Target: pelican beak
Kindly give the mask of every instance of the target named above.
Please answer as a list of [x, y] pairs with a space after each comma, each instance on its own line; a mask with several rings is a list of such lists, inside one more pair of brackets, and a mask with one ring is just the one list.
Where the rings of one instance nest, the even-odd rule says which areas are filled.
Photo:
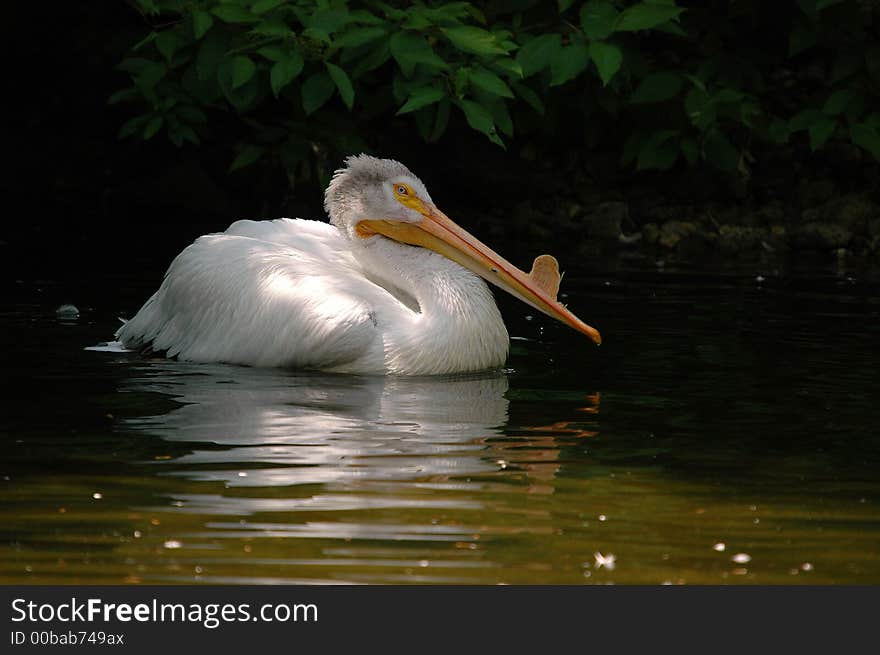
[[[517, 268], [455, 223], [431, 203], [417, 200], [414, 207], [424, 218], [417, 222], [377, 220], [362, 220], [357, 225], [357, 233], [363, 237], [379, 234], [403, 243], [428, 248], [456, 262], [534, 308], [588, 336], [596, 345], [600, 345], [602, 340], [599, 332], [579, 319], [556, 299], [556, 294], [552, 284], [541, 283], [540, 276], [530, 275]], [[558, 284], [558, 268], [555, 280]]]

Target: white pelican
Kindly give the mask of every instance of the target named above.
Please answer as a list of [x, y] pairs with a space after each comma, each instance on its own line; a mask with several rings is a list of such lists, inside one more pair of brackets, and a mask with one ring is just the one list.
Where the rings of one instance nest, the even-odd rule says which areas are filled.
[[115, 334], [126, 348], [148, 349], [184, 360], [262, 366], [302, 368], [351, 373], [425, 375], [467, 372], [502, 367], [510, 345], [507, 331], [484, 278], [532, 306], [601, 343], [600, 335], [555, 300], [559, 274], [553, 259], [550, 271], [522, 272], [450, 220], [433, 203], [423, 183], [399, 162], [362, 155], [347, 158], [345, 168], [337, 170], [326, 192], [325, 205], [331, 223], [296, 219], [235, 222], [223, 233], [200, 236], [173, 260], [158, 291]]

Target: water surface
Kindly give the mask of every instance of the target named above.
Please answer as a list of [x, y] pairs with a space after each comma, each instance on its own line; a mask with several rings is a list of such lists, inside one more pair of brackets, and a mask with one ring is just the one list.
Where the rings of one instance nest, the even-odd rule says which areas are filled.
[[[573, 310], [602, 331], [606, 343], [596, 350], [585, 338], [507, 298], [498, 297], [514, 341], [507, 370], [463, 377], [420, 378], [366, 377], [199, 365], [82, 350], [111, 336], [119, 316], [131, 315], [157, 284], [160, 273], [127, 279], [18, 281], [0, 318], [6, 384], [0, 431], [0, 582], [5, 583], [730, 583], [880, 583], [880, 442], [876, 385], [880, 308], [875, 280], [832, 271], [739, 270], [723, 274], [619, 265], [612, 270], [568, 269], [562, 287]], [[66, 301], [81, 308], [78, 318], [54, 313]]]

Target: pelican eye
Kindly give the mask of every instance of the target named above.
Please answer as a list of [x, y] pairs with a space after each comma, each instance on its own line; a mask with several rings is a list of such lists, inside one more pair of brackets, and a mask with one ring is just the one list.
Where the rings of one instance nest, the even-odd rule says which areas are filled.
[[406, 186], [402, 185], [398, 185], [396, 188], [396, 192], [398, 195], [407, 196], [408, 194], [408, 190]]

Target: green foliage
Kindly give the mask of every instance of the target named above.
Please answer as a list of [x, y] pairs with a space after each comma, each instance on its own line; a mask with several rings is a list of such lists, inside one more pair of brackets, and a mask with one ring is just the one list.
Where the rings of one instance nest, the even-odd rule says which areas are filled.
[[[134, 0], [146, 19], [154, 26], [117, 67], [129, 75], [132, 84], [113, 95], [110, 102], [130, 102], [141, 110], [121, 127], [120, 135], [150, 139], [163, 130], [176, 146], [217, 138], [211, 127], [236, 115], [241, 140], [230, 169], [235, 170], [266, 158], [284, 165], [292, 178], [304, 172], [310, 150], [329, 147], [342, 152], [359, 148], [358, 129], [378, 118], [400, 121], [430, 143], [442, 137], [453, 117], [503, 148], [511, 139], [555, 133], [572, 139], [571, 116], [590, 116], [586, 133], [601, 134], [621, 153], [620, 163], [640, 169], [667, 169], [681, 160], [693, 166], [705, 161], [723, 170], [747, 176], [754, 149], [792, 143], [819, 150], [834, 139], [847, 139], [880, 160], [880, 113], [875, 110], [880, 80], [880, 46], [869, 31], [871, 4], [855, 0], [800, 0], [792, 5], [745, 0], [727, 2], [727, 13], [677, 5], [676, 0], [601, 0], [509, 3], [424, 1], [411, 3], [351, 2], [344, 0]], [[775, 50], [765, 41], [754, 44], [737, 21], [751, 29], [766, 22], [784, 27], [773, 34], [780, 44]], [[788, 84], [784, 75], [813, 66], [826, 72], [808, 84]]]

